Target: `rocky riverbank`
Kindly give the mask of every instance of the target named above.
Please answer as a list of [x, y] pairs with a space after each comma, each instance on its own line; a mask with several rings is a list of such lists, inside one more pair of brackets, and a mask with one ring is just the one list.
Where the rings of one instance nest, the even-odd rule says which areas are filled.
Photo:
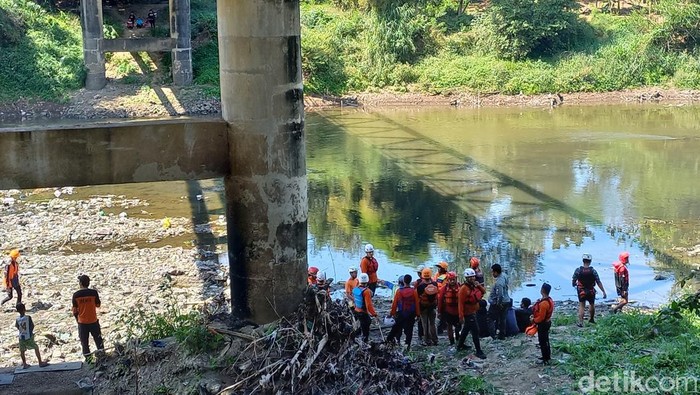
[[[201, 250], [191, 243], [184, 245], [183, 240], [192, 238], [196, 231], [188, 218], [147, 218], [149, 202], [123, 196], [95, 196], [84, 199], [73, 199], [70, 188], [64, 188], [44, 198], [18, 191], [0, 191], [3, 203], [0, 207], [0, 250], [5, 252], [13, 248], [21, 249], [20, 270], [24, 302], [36, 325], [36, 338], [43, 354], [52, 362], [82, 360], [75, 321], [71, 313], [71, 294], [78, 289], [77, 276], [84, 273], [91, 277], [93, 287], [100, 292], [102, 303], [99, 314], [107, 346], [124, 341], [130, 325], [138, 325], [133, 314], [138, 309], [160, 311], [173, 306], [185, 311], [194, 308], [204, 308], [213, 313], [228, 311], [227, 294], [228, 267], [219, 264], [217, 254]], [[17, 314], [14, 309], [14, 300], [5, 304], [0, 312], [0, 319], [5, 323], [0, 330], [0, 366], [19, 365], [16, 331], [13, 324]], [[126, 214], [140, 209], [143, 217], [132, 217]]]

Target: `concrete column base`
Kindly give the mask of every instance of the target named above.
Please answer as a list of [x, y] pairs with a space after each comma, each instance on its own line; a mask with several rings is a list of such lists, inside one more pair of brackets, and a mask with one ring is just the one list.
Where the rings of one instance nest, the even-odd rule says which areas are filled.
[[184, 86], [192, 84], [193, 80], [191, 48], [176, 48], [172, 50], [172, 75], [174, 85]]

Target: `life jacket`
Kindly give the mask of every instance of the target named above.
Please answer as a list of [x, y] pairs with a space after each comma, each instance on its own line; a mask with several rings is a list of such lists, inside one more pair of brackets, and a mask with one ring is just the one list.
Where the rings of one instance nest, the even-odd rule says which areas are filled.
[[414, 289], [410, 287], [403, 287], [399, 291], [398, 311], [404, 315], [415, 314], [416, 310], [414, 295]]
[[443, 297], [443, 302], [445, 306], [455, 307], [458, 306], [458, 295], [459, 287], [457, 286], [453, 287], [449, 286], [446, 287]]
[[359, 310], [366, 311], [366, 308], [364, 299], [363, 295], [364, 291], [368, 289], [368, 288], [360, 286], [357, 287], [352, 290], [355, 308]]
[[619, 261], [613, 262], [615, 284], [616, 288], [622, 289], [626, 289], [629, 285], [629, 273], [625, 265]]
[[581, 288], [590, 289], [594, 288], [595, 284], [595, 278], [594, 269], [591, 267], [580, 266], [578, 278], [578, 287]]
[[437, 273], [433, 280], [437, 283], [438, 289], [439, 289], [443, 288], [447, 283], [446, 281], [447, 275], [447, 273], [443, 274], [441, 274]]
[[5, 282], [7, 287], [11, 287], [12, 281], [17, 280], [18, 280], [19, 276], [19, 266], [17, 262], [15, 261], [11, 261], [7, 266], [6, 271], [6, 275]]
[[375, 257], [368, 258], [370, 257], [363, 257], [369, 261], [367, 265], [367, 272], [368, 276], [375, 274], [378, 270], [378, 262]]
[[541, 305], [543, 301], [548, 301], [551, 308], [546, 312], [545, 318], [544, 322], [550, 321], [553, 313], [554, 307], [554, 301], [550, 298], [552, 297], [546, 297], [548, 298], [541, 299], [536, 302], [533, 306], [532, 311], [533, 309], [533, 316], [537, 316], [540, 308], [544, 308], [545, 307]]
[[421, 307], [424, 308], [433, 308], [437, 306], [437, 284], [433, 281], [427, 283], [423, 282], [418, 287], [419, 298]]

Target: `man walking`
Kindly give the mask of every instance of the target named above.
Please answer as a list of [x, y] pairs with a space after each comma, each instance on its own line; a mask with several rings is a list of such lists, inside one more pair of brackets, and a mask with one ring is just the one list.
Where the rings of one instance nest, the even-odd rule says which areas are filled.
[[620, 300], [618, 304], [613, 308], [612, 312], [615, 313], [620, 312], [624, 306], [628, 304], [629, 277], [629, 273], [627, 266], [629, 263], [629, 252], [623, 252], [619, 254], [619, 260], [613, 263], [614, 276], [615, 280], [616, 290]]
[[78, 324], [78, 328], [79, 336], [82, 348], [82, 352], [86, 359], [90, 356], [89, 337], [91, 335], [98, 350], [104, 350], [104, 346], [99, 321], [97, 318], [96, 308], [100, 307], [101, 303], [97, 290], [89, 289], [90, 279], [88, 275], [82, 275], [78, 277], [80, 286], [80, 290], [75, 292], [72, 298], [72, 312]]
[[582, 259], [583, 265], [576, 269], [572, 278], [572, 286], [576, 287], [579, 301], [577, 327], [583, 327], [584, 314], [586, 301], [588, 302], [590, 315], [589, 320], [590, 324], [595, 324], [595, 297], [596, 293], [595, 286], [599, 287], [603, 294], [604, 299], [607, 297], [606, 292], [596, 270], [591, 266], [592, 258], [591, 254], [583, 254]]
[[500, 264], [494, 264], [491, 267], [493, 277], [495, 278], [495, 282], [489, 296], [489, 326], [491, 337], [494, 339], [504, 340], [506, 336], [506, 319], [508, 309], [512, 306], [512, 301], [509, 295], [509, 284], [507, 276], [502, 272], [502, 268]]
[[17, 293], [17, 304], [22, 304], [22, 292], [19, 279], [19, 270], [18, 259], [20, 255], [19, 250], [15, 249], [10, 252], [10, 260], [5, 269], [5, 288], [8, 295], [0, 303], [2, 305], [12, 299], [13, 295], [13, 288]]

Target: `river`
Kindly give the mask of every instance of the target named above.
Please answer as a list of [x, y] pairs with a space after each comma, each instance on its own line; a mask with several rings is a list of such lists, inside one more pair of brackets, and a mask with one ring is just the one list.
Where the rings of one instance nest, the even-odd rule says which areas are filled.
[[[348, 109], [308, 113], [306, 119], [309, 190], [309, 262], [337, 280], [346, 280], [348, 268], [359, 264], [365, 242], [375, 245], [380, 278], [391, 281], [404, 274], [413, 274], [417, 264], [432, 265], [443, 260], [460, 274], [471, 256], [479, 256], [485, 269], [495, 262], [505, 266], [514, 298], [537, 298], [540, 284], [546, 281], [553, 285], [555, 299], [575, 299], [570, 279], [583, 253], [590, 253], [611, 300], [615, 294], [611, 264], [621, 251], [630, 251], [631, 299], [650, 307], [665, 302], [679, 287], [677, 280], [687, 275], [692, 261], [678, 246], [695, 247], [700, 223], [699, 175], [700, 169], [700, 112], [691, 107], [631, 106], [460, 109], [454, 108], [397, 109], [368, 112]], [[147, 214], [139, 210], [127, 211], [129, 216], [188, 217], [196, 224], [211, 223], [209, 227], [176, 243], [200, 242], [221, 254], [226, 249], [222, 180], [199, 181], [139, 184], [77, 188], [74, 198], [111, 194], [137, 197], [150, 203]]]

